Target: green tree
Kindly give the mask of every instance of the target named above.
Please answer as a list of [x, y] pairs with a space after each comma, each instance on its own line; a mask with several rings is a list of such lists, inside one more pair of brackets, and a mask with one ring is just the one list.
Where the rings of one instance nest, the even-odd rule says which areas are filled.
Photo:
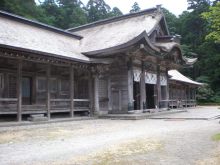
[[43, 14], [42, 10], [36, 6], [36, 4], [34, 0], [26, 0], [24, 4], [24, 1], [22, 0], [1, 0], [0, 3], [0, 10], [1, 10], [12, 13], [22, 16], [27, 18], [32, 19], [38, 20]]
[[178, 20], [176, 16], [168, 10], [164, 8], [163, 7], [163, 12], [165, 16], [168, 27], [171, 35], [177, 34], [177, 26]]
[[209, 31], [209, 33], [206, 37], [206, 39], [210, 39], [215, 41], [216, 42], [220, 43], [220, 2], [217, 3], [213, 6], [211, 6], [209, 11], [207, 12], [202, 13], [203, 18], [205, 18], [209, 24], [211, 31]]
[[120, 11], [120, 9], [116, 7], [114, 7], [110, 13], [110, 14], [111, 17], [120, 16], [124, 14]]
[[138, 12], [142, 9], [139, 7], [139, 5], [136, 1], [133, 5], [131, 11], [130, 9], [130, 13], [133, 13]]
[[188, 4], [188, 9], [197, 10], [206, 10], [207, 9], [207, 5], [208, 7], [211, 3], [211, 1], [209, 0], [187, 0]]
[[40, 22], [41, 21], [50, 25], [54, 26], [59, 27], [59, 23], [60, 11], [58, 6], [55, 0], [46, 0], [40, 4], [39, 7], [40, 8], [41, 8], [45, 16], [40, 18]]
[[58, 6], [59, 4], [60, 15], [58, 18], [58, 22], [57, 22], [59, 27], [66, 29], [67, 28], [74, 27], [87, 23], [86, 11], [83, 8], [83, 3], [79, 0], [57, 0]]
[[111, 9], [109, 5], [104, 2], [106, 1], [102, 0], [89, 0], [86, 7], [87, 8], [87, 12], [88, 22], [92, 22], [100, 20], [105, 19], [111, 16], [110, 13]]

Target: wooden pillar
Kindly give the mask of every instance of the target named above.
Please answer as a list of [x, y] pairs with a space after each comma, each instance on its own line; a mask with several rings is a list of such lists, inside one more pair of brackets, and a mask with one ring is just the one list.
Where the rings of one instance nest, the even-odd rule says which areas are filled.
[[17, 118], [18, 122], [22, 121], [22, 61], [19, 61], [17, 67], [17, 88], [16, 86], [17, 90]]
[[119, 99], [119, 111], [123, 110], [122, 109], [122, 91], [121, 90], [117, 91], [120, 93], [118, 93]]
[[195, 108], [197, 106], [196, 95], [196, 88], [194, 88], [194, 100], [195, 106], [194, 104]]
[[132, 62], [133, 61], [129, 60], [128, 65], [128, 111], [133, 110], [134, 110], [133, 99], [134, 101], [133, 90], [133, 75], [132, 66]]
[[46, 71], [46, 86], [47, 100], [46, 104], [47, 110], [47, 115], [49, 121], [51, 116], [50, 111], [50, 76], [51, 72], [50, 74], [51, 70], [51, 66], [48, 64]]
[[188, 87], [184, 86], [184, 89], [185, 93], [184, 91], [185, 96], [183, 97], [185, 97], [185, 101], [184, 101], [186, 109], [187, 107], [187, 88]]
[[95, 75], [94, 80], [94, 112], [97, 116], [98, 115], [100, 110], [99, 105], [99, 82], [98, 75]]
[[167, 67], [166, 72], [166, 77], [167, 81], [166, 90], [166, 107], [169, 108], [169, 102], [170, 98], [169, 89], [169, 77], [168, 73], [169, 69]]
[[160, 77], [160, 65], [157, 65], [157, 82], [156, 86], [157, 92], [157, 100], [156, 104], [158, 109], [160, 108], [161, 94], [161, 90]]
[[69, 69], [70, 69], [70, 117], [74, 117], [74, 69], [72, 65], [71, 65]]
[[90, 71], [88, 74], [88, 86], [89, 92], [88, 90], [89, 94], [89, 98], [90, 102], [89, 106], [90, 110], [90, 115], [93, 114], [94, 110], [93, 111], [94, 103], [93, 105], [94, 101], [93, 84], [93, 80]]
[[108, 81], [108, 110], [111, 111], [112, 111], [112, 102], [111, 89], [111, 79], [109, 76]]
[[140, 108], [142, 109], [146, 109], [146, 93], [145, 78], [145, 72], [144, 67], [142, 62], [142, 71], [140, 81]]

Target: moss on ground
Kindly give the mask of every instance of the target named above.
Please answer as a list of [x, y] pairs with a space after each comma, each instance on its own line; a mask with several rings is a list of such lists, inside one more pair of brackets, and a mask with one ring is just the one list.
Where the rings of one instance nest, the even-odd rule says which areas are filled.
[[115, 165], [115, 164], [119, 165], [136, 164], [137, 162], [135, 161], [138, 161], [131, 158], [134, 157], [138, 155], [141, 155], [146, 154], [154, 150], [161, 149], [163, 145], [158, 141], [154, 140], [144, 139], [145, 138], [141, 139], [135, 139], [127, 141], [122, 143], [109, 146], [104, 149], [100, 150], [97, 152], [92, 153], [88, 156], [79, 158], [80, 159], [74, 161], [74, 163], [79, 164], [86, 164], [105, 165]]
[[216, 135], [212, 136], [212, 140], [217, 141], [219, 141], [220, 139], [220, 133], [217, 133], [219, 134], [214, 134]]

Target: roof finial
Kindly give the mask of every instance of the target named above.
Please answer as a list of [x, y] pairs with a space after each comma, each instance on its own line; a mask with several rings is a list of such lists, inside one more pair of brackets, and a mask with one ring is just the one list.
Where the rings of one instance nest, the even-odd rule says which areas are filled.
[[160, 12], [161, 12], [161, 6], [163, 5], [160, 4], [158, 5], [156, 5], [157, 11]]

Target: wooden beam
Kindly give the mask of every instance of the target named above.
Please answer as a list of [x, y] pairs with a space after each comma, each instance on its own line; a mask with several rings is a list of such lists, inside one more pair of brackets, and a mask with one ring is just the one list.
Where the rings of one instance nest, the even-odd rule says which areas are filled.
[[20, 60], [18, 61], [17, 70], [17, 88], [16, 86], [17, 90], [17, 118], [18, 122], [22, 121], [22, 61]]
[[73, 117], [74, 117], [74, 69], [72, 65], [70, 67], [70, 116]]
[[47, 100], [46, 104], [47, 110], [47, 115], [49, 121], [51, 116], [50, 111], [50, 76], [51, 72], [50, 74], [51, 70], [51, 66], [49, 65], [47, 66], [46, 75], [46, 86]]

